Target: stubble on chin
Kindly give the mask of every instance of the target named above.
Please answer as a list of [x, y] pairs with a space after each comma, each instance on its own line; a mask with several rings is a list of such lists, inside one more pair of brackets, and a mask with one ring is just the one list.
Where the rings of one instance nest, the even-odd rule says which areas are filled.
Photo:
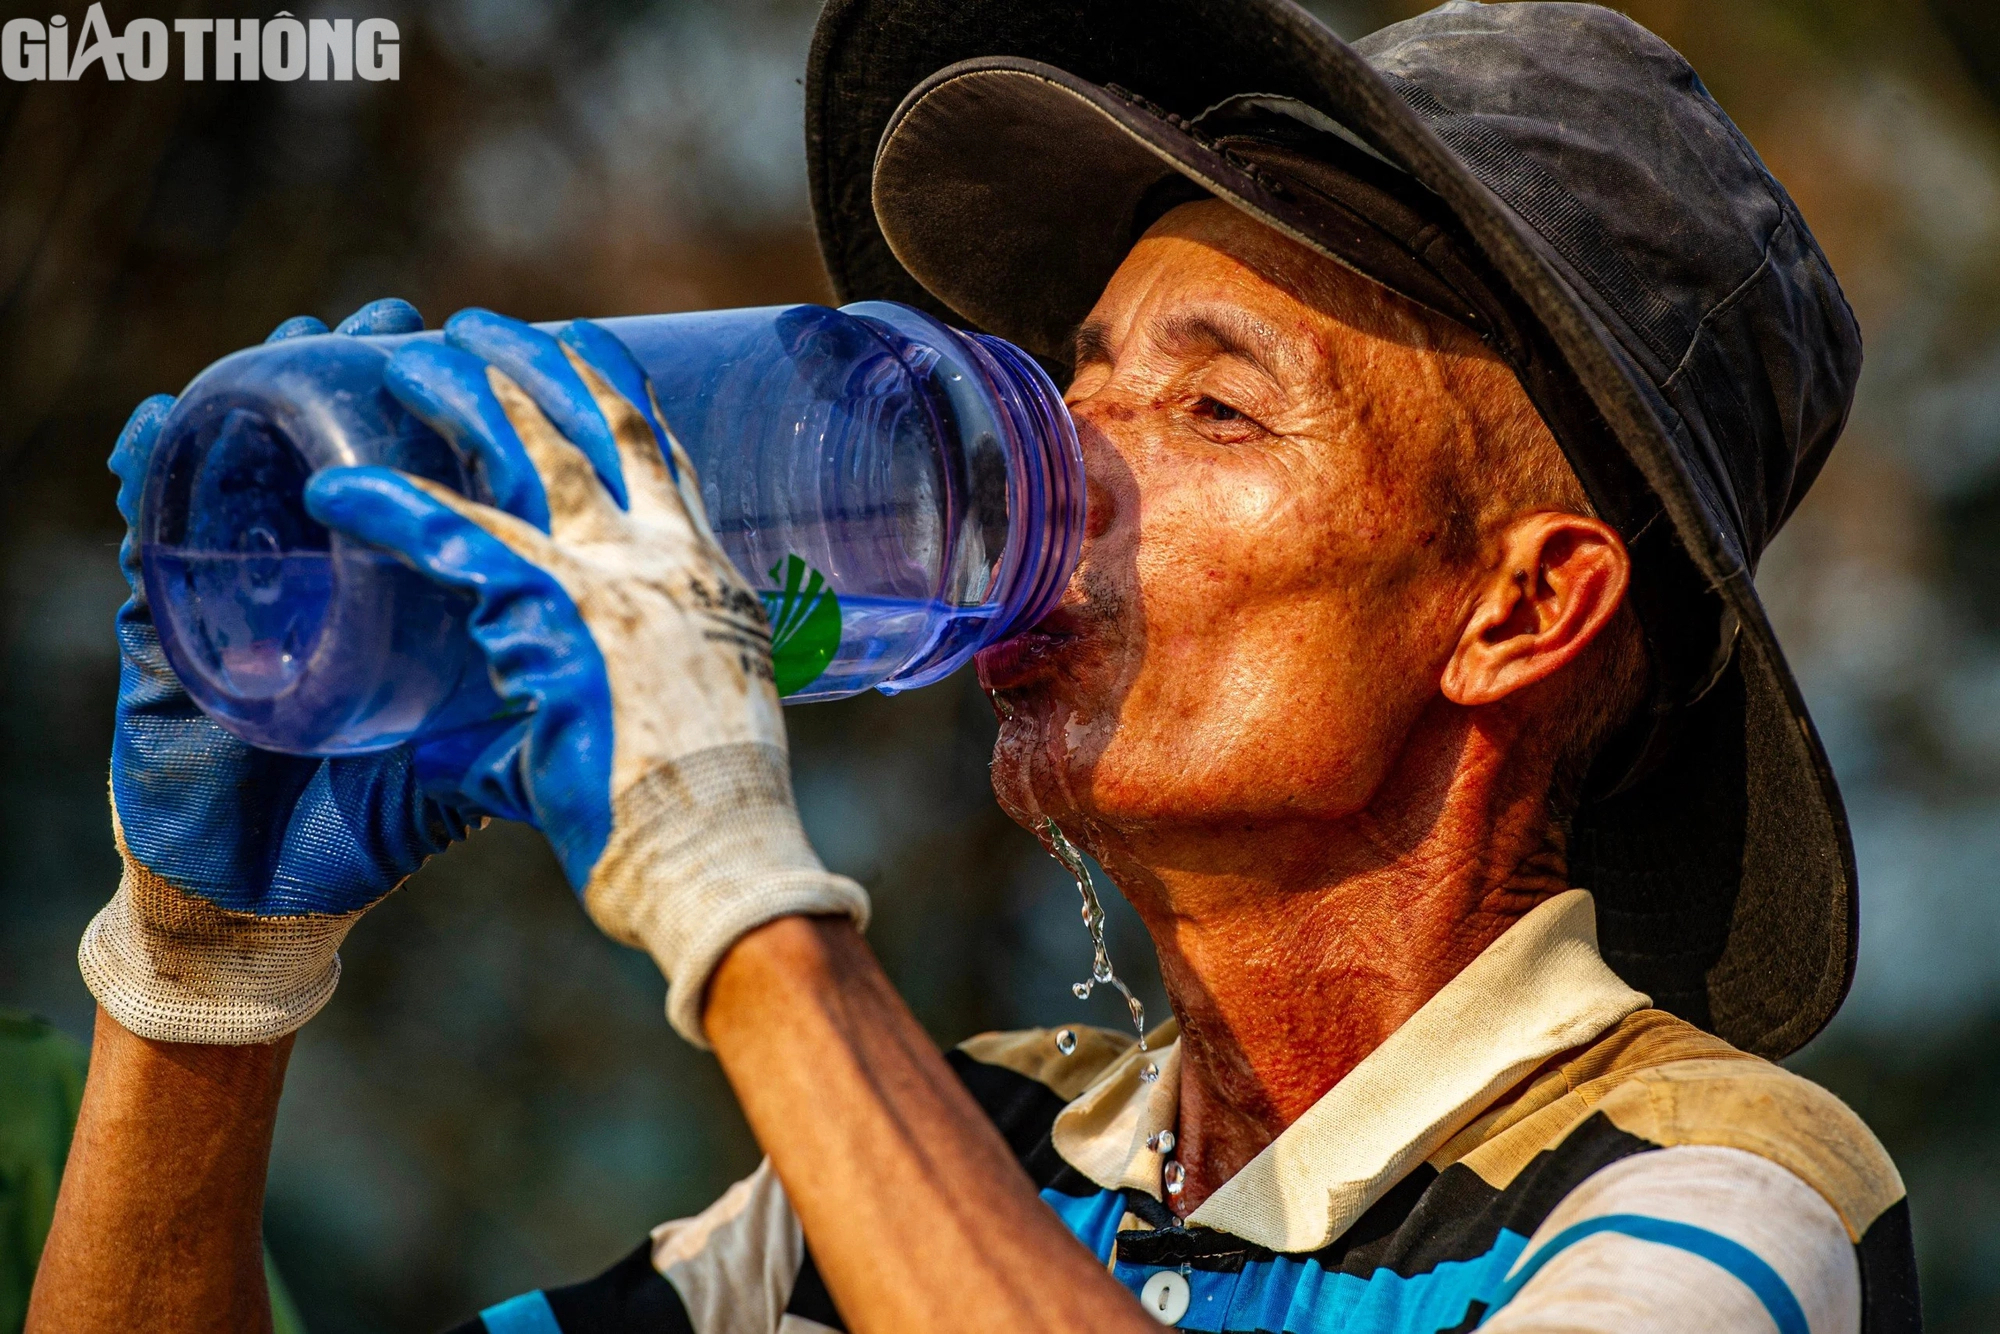
[[1138, 665], [1135, 638], [1126, 624], [1126, 612], [1131, 603], [1124, 589], [1085, 566], [1076, 577], [1085, 594], [1080, 606], [1082, 643], [1071, 645], [1057, 658], [1052, 674], [1015, 690], [994, 692], [990, 696], [1000, 724], [991, 762], [991, 779], [996, 798], [1012, 820], [1038, 835], [1045, 819], [1053, 819], [1067, 830], [1078, 831], [1088, 814], [1080, 796], [1089, 784], [1088, 771], [1108, 740], [1106, 724], [1117, 715], [1113, 701], [1100, 696], [1121, 697]]
[[991, 782], [996, 799], [1009, 817], [1024, 828], [1038, 832], [1045, 818], [1062, 819], [1061, 802], [1050, 800], [1052, 775], [1047, 746], [1048, 719], [1055, 707], [1044, 691], [1027, 692], [1003, 692], [991, 696], [1000, 721], [990, 766]]

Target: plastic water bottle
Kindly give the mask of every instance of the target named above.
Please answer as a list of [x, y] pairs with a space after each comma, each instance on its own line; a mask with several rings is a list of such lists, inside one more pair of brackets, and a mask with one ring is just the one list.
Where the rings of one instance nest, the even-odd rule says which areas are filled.
[[[957, 331], [908, 306], [868, 301], [837, 310], [807, 305], [600, 320], [651, 375], [667, 422], [697, 467], [712, 527], [729, 556], [766, 602], [779, 692], [794, 702], [902, 690], [941, 680], [982, 648], [1033, 624], [1055, 605], [1079, 556], [1085, 508], [1081, 450], [1057, 389], [1027, 354], [996, 338]], [[167, 657], [198, 706], [253, 746], [298, 754], [347, 755], [490, 722], [504, 713], [464, 625], [471, 600], [426, 579], [393, 557], [317, 525], [302, 504], [306, 480], [325, 467], [383, 463], [486, 499], [466, 459], [402, 409], [382, 385], [383, 366], [399, 344], [436, 333], [390, 337], [314, 336], [251, 348], [217, 361], [190, 384], [164, 424], [142, 500], [140, 535], [145, 584]]]

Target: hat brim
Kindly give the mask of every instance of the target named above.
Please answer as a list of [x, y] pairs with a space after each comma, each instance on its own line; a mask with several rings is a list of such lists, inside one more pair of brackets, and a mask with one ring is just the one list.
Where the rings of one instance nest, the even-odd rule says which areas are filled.
[[1714, 687], [1684, 711], [1675, 747], [1644, 779], [1579, 811], [1571, 836], [1572, 881], [1595, 892], [1605, 958], [1656, 1003], [1757, 1054], [1778, 1058], [1804, 1045], [1833, 1016], [1851, 983], [1858, 933], [1852, 844], [1833, 773], [1740, 554], [1722, 534], [1673, 446], [1673, 415], [1553, 254], [1456, 159], [1361, 57], [1301, 11], [1273, 0], [1173, 0], [1144, 10], [1147, 39], [1118, 56], [1086, 39], [1112, 19], [1102, 4], [956, 8], [948, 18], [936, 0], [837, 0], [823, 15], [809, 72], [808, 135], [816, 216], [830, 273], [842, 297], [898, 298], [959, 318], [1060, 363], [1069, 337], [1131, 245], [1148, 193], [1177, 174], [1337, 261], [1369, 273], [1353, 242], [1315, 217], [1303, 221], [1179, 120], [1105, 84], [1151, 96], [1176, 65], [1210, 86], [1177, 89], [1205, 106], [1249, 90], [1299, 98], [1331, 118], [1432, 191], [1548, 341], [1623, 458], [1668, 520], [1695, 578], [1726, 607], [1739, 633]]

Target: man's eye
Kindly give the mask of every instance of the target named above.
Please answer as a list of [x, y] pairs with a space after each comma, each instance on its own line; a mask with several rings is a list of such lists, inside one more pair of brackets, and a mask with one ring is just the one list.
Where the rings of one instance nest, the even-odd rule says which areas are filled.
[[1197, 411], [1215, 421], [1235, 421], [1244, 419], [1244, 414], [1231, 406], [1204, 395], [1197, 402]]

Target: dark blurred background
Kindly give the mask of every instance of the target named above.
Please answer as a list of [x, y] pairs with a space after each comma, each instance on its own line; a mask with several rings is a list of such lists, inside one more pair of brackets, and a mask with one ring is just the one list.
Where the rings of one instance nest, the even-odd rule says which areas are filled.
[[[804, 202], [800, 77], [815, 6], [805, 0], [379, 0], [360, 9], [306, 5], [304, 16], [395, 17], [402, 27], [399, 82], [108, 83], [0, 84], [0, 1004], [30, 1007], [86, 1038], [92, 1009], [73, 962], [78, 933], [116, 883], [103, 797], [116, 665], [109, 620], [121, 596], [107, 451], [128, 409], [298, 312], [335, 320], [370, 297], [401, 295], [436, 321], [475, 302], [535, 320], [826, 298]], [[1855, 1104], [1888, 1143], [1909, 1179], [1931, 1329], [2000, 1328], [2000, 732], [2000, 9], [1987, 0], [1642, 0], [1627, 10], [1682, 49], [1796, 196], [1845, 283], [1868, 336], [1868, 372], [1847, 438], [1760, 576], [1845, 785], [1863, 873], [1864, 932], [1856, 991], [1833, 1028], [1793, 1062]], [[502, 825], [438, 860], [356, 930], [339, 994], [299, 1041], [273, 1165], [269, 1242], [316, 1334], [438, 1328], [513, 1292], [593, 1274], [660, 1220], [697, 1209], [755, 1163], [756, 1151], [712, 1062], [670, 1035], [654, 968], [590, 928], [536, 834]], [[803, 707], [790, 712], [801, 805], [820, 851], [875, 894], [874, 945], [940, 1042], [998, 1025], [1120, 1020], [1115, 999], [1070, 996], [1090, 957], [1069, 880], [993, 806], [984, 771], [993, 724], [971, 681], [906, 695]], [[1114, 901], [1113, 956], [1164, 1015], [1148, 946], [1128, 911]], [[1315, 8], [1351, 37], [1421, 6], [1357, 0]], [[269, 14], [217, 0], [120, 4], [109, 18]]]

